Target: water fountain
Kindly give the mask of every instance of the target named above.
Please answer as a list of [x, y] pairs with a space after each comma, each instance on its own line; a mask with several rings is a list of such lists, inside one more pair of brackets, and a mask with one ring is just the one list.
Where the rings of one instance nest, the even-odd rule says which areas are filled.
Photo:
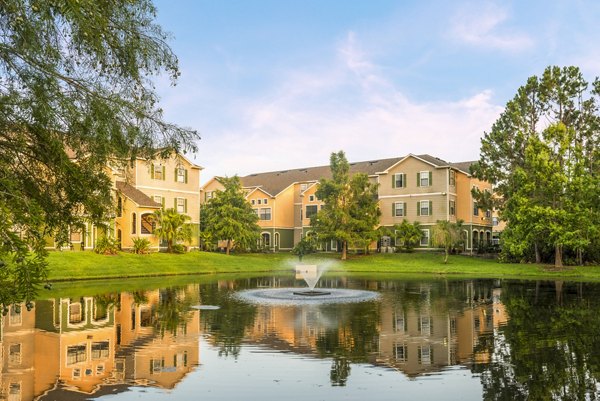
[[304, 305], [361, 302], [376, 300], [379, 296], [378, 292], [343, 288], [339, 288], [315, 289], [321, 276], [326, 269], [315, 265], [295, 265], [296, 279], [302, 279], [307, 283], [307, 288], [262, 288], [240, 291], [233, 296], [243, 301], [255, 304], [280, 305]]

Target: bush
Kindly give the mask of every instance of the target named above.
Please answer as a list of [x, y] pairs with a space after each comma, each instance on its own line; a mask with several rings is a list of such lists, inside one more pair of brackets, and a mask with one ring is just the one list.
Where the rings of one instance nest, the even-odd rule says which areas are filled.
[[117, 254], [117, 253], [120, 248], [120, 243], [117, 239], [112, 237], [103, 236], [98, 238], [93, 251], [99, 254], [109, 255], [113, 255]]
[[182, 254], [186, 252], [186, 248], [184, 245], [180, 244], [174, 244], [172, 247], [172, 252], [178, 254]]
[[133, 239], [133, 243], [132, 252], [136, 254], [146, 254], [150, 252], [150, 241], [146, 238], [140, 238], [138, 237]]

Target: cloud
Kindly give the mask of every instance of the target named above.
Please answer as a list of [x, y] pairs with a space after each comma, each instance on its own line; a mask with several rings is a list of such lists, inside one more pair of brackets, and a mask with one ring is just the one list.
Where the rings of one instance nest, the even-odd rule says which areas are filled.
[[505, 27], [505, 23], [509, 20], [509, 15], [507, 10], [491, 3], [471, 4], [469, 8], [463, 8], [457, 12], [451, 22], [450, 32], [454, 39], [469, 45], [491, 49], [519, 52], [529, 49], [534, 45], [534, 41], [530, 36], [525, 33], [515, 31]]
[[427, 153], [452, 161], [470, 160], [478, 158], [481, 135], [497, 118], [502, 109], [491, 102], [491, 90], [482, 91], [466, 98], [442, 102], [418, 102], [410, 99], [401, 92], [361, 47], [356, 34], [350, 32], [334, 51], [331, 59], [318, 68], [311, 70], [298, 69], [287, 74], [285, 79], [260, 98], [242, 99], [235, 106], [240, 118], [227, 129], [222, 130], [213, 138], [206, 135], [201, 144], [201, 164], [207, 167], [203, 180], [207, 180], [213, 175], [233, 175], [327, 164], [332, 151], [344, 150], [348, 158], [355, 161], [400, 156], [410, 153]]

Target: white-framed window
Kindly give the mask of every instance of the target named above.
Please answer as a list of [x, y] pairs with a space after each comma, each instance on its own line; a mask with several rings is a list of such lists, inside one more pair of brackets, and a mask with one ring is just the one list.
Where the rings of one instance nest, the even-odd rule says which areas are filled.
[[449, 203], [449, 215], [451, 216], [455, 216], [456, 212], [456, 201], [454, 200], [450, 200]]
[[150, 370], [151, 368], [150, 374], [152, 374], [161, 373], [165, 365], [164, 357], [160, 359], [151, 359], [150, 364]]
[[21, 401], [22, 396], [21, 387], [21, 383], [13, 382], [9, 384], [8, 395], [7, 401]]
[[406, 344], [402, 343], [403, 344], [395, 344], [394, 347], [394, 356], [397, 362], [406, 362], [408, 359], [408, 347]]
[[22, 323], [22, 304], [14, 304], [10, 306], [9, 319], [9, 325], [12, 326], [20, 326]]
[[418, 357], [419, 364], [426, 365], [430, 365], [432, 362], [432, 350], [430, 345], [425, 345], [427, 346], [419, 346], [418, 351]]
[[205, 201], [207, 201], [213, 198], [214, 194], [214, 191], [208, 191], [206, 192], [205, 193]]
[[257, 204], [260, 205], [262, 204], [262, 199], [257, 199]]
[[396, 217], [401, 217], [406, 216], [406, 206], [405, 202], [394, 202], [393, 207], [393, 216]]
[[104, 364], [100, 364], [96, 366], [96, 375], [101, 375], [105, 372], [105, 368]]
[[315, 195], [309, 195], [309, 202], [314, 202], [315, 200]]
[[79, 368], [74, 368], [72, 372], [72, 378], [77, 380], [80, 379], [81, 379], [81, 369]]
[[163, 180], [165, 179], [164, 174], [165, 167], [159, 164], [153, 164], [151, 168], [151, 178], [157, 180]]
[[432, 321], [431, 316], [420, 316], [419, 319], [419, 331], [422, 335], [426, 335], [427, 336], [431, 335], [431, 319]]
[[268, 199], [266, 198], [263, 199], [263, 204], [266, 205], [268, 204]]
[[98, 342], [93, 342], [91, 346], [91, 354], [92, 360], [105, 359], [109, 358], [109, 341], [102, 341]]
[[473, 215], [475, 216], [479, 216], [479, 207], [477, 203], [477, 202], [474, 201], [473, 204]]
[[394, 332], [404, 333], [407, 329], [407, 322], [403, 311], [395, 311], [394, 315], [393, 328]]
[[430, 230], [428, 229], [422, 229], [422, 234], [420, 242], [421, 247], [422, 246], [429, 246]]
[[330, 241], [330, 246], [331, 250], [337, 251], [337, 240], [334, 239]]
[[15, 344], [10, 344], [9, 347], [9, 356], [8, 361], [9, 365], [19, 365], [21, 362], [22, 352], [22, 348], [21, 343], [17, 343]]
[[495, 217], [492, 218], [492, 225], [494, 226], [498, 226], [499, 222], [499, 218], [495, 216]]
[[255, 199], [252, 199], [251, 201], [251, 205], [255, 205], [256, 203]]
[[70, 365], [87, 361], [87, 349], [86, 344], [77, 344], [79, 345], [67, 346], [67, 365]]
[[259, 209], [257, 208], [253, 208], [254, 213], [258, 216], [259, 216]]
[[429, 171], [422, 171], [417, 174], [419, 175], [418, 186], [423, 187], [427, 187], [431, 185], [431, 172]]
[[277, 231], [274, 235], [274, 245], [275, 247], [279, 247], [280, 245], [280, 235]]
[[271, 220], [271, 208], [260, 208], [259, 215], [260, 220]]
[[419, 211], [418, 215], [421, 216], [427, 216], [431, 215], [431, 210], [432, 202], [428, 200], [418, 201], [418, 207]]
[[261, 242], [263, 247], [269, 247], [271, 244], [271, 237], [270, 233], [265, 232], [261, 234]]
[[181, 167], [177, 168], [176, 169], [176, 181], [182, 183], [186, 183], [187, 181], [187, 171], [185, 168]]
[[308, 184], [306, 183], [302, 183], [300, 186], [301, 191], [305, 191], [308, 187]]
[[153, 199], [156, 203], [158, 203], [164, 207], [165, 202], [165, 198], [163, 196], [159, 195], [155, 195], [154, 194]]
[[485, 217], [489, 219], [493, 216], [492, 215], [491, 209], [490, 211], [489, 209], [485, 211]]
[[392, 176], [392, 188], [405, 188], [406, 186], [406, 174], [402, 173], [397, 173]]
[[186, 213], [187, 211], [187, 203], [185, 198], [176, 198], [176, 211], [179, 213]]

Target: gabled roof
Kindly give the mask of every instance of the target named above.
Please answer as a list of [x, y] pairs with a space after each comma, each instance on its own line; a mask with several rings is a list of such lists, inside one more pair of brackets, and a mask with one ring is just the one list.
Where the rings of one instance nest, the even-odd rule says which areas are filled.
[[126, 183], [121, 181], [116, 181], [116, 188], [125, 196], [134, 202], [138, 205], [143, 207], [156, 208], [160, 208], [163, 206], [156, 202], [141, 191]]
[[466, 162], [451, 163], [451, 166], [469, 175], [471, 174], [470, 169], [471, 165], [472, 165], [478, 161], [464, 161]]

